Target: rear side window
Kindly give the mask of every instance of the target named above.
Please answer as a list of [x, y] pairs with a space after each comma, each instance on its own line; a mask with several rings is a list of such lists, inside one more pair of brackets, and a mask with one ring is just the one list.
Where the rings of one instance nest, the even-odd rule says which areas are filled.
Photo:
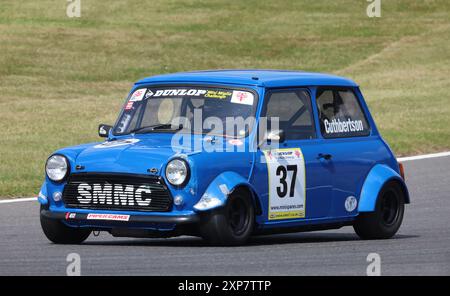
[[[311, 103], [309, 94], [306, 90], [300, 89], [295, 89], [293, 90], [274, 90], [269, 92], [264, 114], [268, 119], [273, 118], [278, 118], [279, 122], [279, 128], [285, 131], [286, 139], [296, 140], [307, 139], [311, 139], [315, 137], [314, 120], [313, 122]], [[268, 126], [270, 129], [270, 120]]]
[[330, 89], [322, 88], [317, 90], [317, 102], [321, 132], [324, 138], [356, 137], [361, 136], [366, 136], [370, 134], [370, 127], [367, 122], [366, 118], [357, 98], [352, 90], [348, 89]]

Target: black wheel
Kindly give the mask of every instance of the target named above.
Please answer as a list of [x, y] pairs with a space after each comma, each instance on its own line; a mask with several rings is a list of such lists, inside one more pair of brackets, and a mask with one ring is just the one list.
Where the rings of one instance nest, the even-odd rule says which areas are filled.
[[228, 199], [227, 204], [223, 207], [205, 215], [200, 226], [200, 232], [202, 237], [208, 242], [215, 245], [240, 245], [245, 243], [251, 235], [253, 231], [255, 218], [254, 209], [251, 197], [245, 192], [239, 191], [232, 194]]
[[79, 244], [86, 240], [89, 236], [92, 231], [88, 229], [76, 228], [72, 228], [65, 225], [59, 220], [51, 219], [46, 217], [41, 214], [40, 219], [41, 227], [44, 233], [49, 240], [56, 244]]
[[374, 212], [362, 213], [358, 216], [353, 226], [356, 233], [363, 239], [382, 239], [391, 238], [399, 229], [403, 219], [404, 211], [404, 202], [405, 200], [403, 192], [399, 184], [394, 181], [386, 183], [380, 192], [377, 199], [376, 207]]

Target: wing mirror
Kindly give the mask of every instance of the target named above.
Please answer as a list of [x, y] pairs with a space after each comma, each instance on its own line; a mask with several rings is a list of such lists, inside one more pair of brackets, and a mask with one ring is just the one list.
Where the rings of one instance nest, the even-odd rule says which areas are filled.
[[112, 126], [104, 124], [100, 124], [98, 128], [98, 134], [100, 137], [104, 137], [104, 138], [108, 137], [109, 133], [112, 128]]

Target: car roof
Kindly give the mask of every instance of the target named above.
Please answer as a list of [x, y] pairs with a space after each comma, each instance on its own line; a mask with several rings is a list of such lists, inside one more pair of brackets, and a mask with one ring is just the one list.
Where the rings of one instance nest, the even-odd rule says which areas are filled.
[[258, 86], [269, 87], [283, 87], [306, 86], [345, 86], [354, 87], [358, 85], [355, 82], [349, 79], [335, 75], [309, 72], [282, 70], [271, 70], [232, 69], [228, 70], [209, 70], [186, 72], [159, 75], [148, 77], [140, 80], [135, 84], [172, 83], [206, 83], [229, 84], [234, 84]]

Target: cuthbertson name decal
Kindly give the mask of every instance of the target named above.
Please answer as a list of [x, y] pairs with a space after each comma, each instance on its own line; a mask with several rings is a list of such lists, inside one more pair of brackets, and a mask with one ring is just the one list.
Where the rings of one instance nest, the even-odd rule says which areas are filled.
[[363, 122], [360, 120], [354, 120], [348, 119], [344, 121], [342, 121], [339, 119], [334, 119], [329, 122], [326, 118], [324, 121], [325, 132], [328, 134], [338, 133], [359, 132], [364, 130]]

